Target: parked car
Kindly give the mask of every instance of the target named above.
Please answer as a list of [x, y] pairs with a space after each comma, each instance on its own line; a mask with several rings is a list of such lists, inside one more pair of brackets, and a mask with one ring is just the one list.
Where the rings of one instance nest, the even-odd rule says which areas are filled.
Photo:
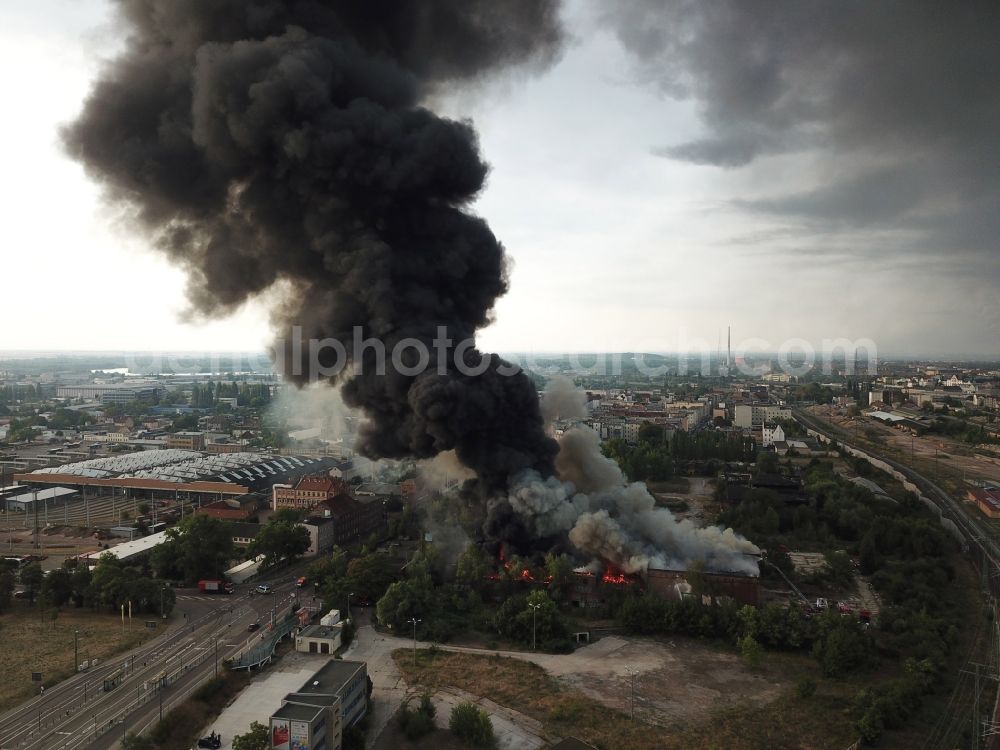
[[259, 629], [261, 625], [257, 622], [251, 622], [247, 627], [247, 631], [249, 632], [253, 632]]
[[210, 735], [199, 739], [197, 743], [198, 748], [207, 748], [211, 750], [218, 750], [222, 746], [221, 737], [222, 736], [217, 734], [213, 731]]

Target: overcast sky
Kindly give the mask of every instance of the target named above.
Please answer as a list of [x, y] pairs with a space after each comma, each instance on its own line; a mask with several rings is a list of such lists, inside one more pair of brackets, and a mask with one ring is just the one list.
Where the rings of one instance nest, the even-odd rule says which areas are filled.
[[[510, 293], [497, 304], [495, 324], [481, 334], [484, 347], [502, 351], [668, 351], [715, 345], [731, 323], [735, 344], [754, 337], [776, 348], [787, 339], [871, 338], [884, 354], [999, 355], [997, 238], [1000, 225], [1000, 93], [994, 19], [973, 7], [910, 4], [890, 13], [891, 4], [669, 3], [631, 0], [619, 3], [571, 2], [565, 12], [571, 39], [557, 64], [542, 74], [498, 81], [433, 103], [442, 113], [473, 119], [492, 173], [477, 208], [505, 244], [512, 262]], [[266, 307], [254, 304], [224, 322], [184, 322], [183, 275], [121, 228], [79, 166], [62, 154], [57, 129], [76, 115], [101, 62], [120, 44], [109, 4], [100, 0], [37, 0], [5, 4], [0, 13], [0, 81], [7, 105], [0, 123], [0, 195], [4, 208], [1, 349], [259, 350], [269, 339]]]

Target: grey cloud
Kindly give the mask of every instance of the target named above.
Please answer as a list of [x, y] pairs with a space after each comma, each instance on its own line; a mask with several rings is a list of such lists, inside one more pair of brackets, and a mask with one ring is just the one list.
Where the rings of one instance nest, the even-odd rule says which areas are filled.
[[985, 260], [994, 254], [996, 221], [992, 218], [1000, 198], [1000, 48], [995, 39], [1000, 23], [1000, 5], [989, 2], [848, 2], [733, 0], [714, 2], [636, 0], [606, 8], [604, 19], [633, 54], [640, 79], [653, 82], [667, 95], [693, 100], [707, 132], [694, 141], [662, 145], [654, 153], [670, 158], [729, 168], [756, 169], [764, 157], [808, 150], [808, 168], [824, 180], [821, 185], [779, 196], [746, 195], [735, 205], [742, 209], [799, 223], [806, 237], [858, 228], [915, 230], [912, 246], [921, 251], [959, 253]]

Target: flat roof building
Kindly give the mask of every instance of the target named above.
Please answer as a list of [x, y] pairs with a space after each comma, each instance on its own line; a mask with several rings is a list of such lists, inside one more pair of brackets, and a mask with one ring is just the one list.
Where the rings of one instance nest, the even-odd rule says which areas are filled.
[[364, 662], [331, 659], [298, 690], [285, 696], [281, 707], [270, 718], [270, 745], [273, 750], [290, 750], [294, 748], [308, 748], [312, 750], [341, 750], [343, 730], [360, 720], [367, 711], [367, 668]]

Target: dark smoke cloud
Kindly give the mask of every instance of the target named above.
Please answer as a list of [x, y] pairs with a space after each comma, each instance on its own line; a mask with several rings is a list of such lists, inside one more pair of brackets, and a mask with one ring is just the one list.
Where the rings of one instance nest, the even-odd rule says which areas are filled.
[[925, 0], [823, 2], [819, 0], [722, 0], [718, 2], [634, 0], [605, 9], [605, 18], [637, 60], [641, 77], [671, 96], [693, 99], [708, 130], [703, 138], [664, 146], [656, 152], [671, 158], [729, 168], [754, 167], [766, 156], [799, 154], [804, 168], [820, 182], [798, 191], [771, 189], [768, 195], [738, 202], [742, 208], [800, 225], [810, 236], [862, 229], [902, 233], [895, 248], [881, 245], [878, 250], [963, 255], [983, 271], [996, 275], [994, 258], [1000, 196], [1000, 95], [1000, 46], [996, 42], [1000, 5], [994, 2], [941, 3]]
[[[429, 343], [441, 324], [456, 343], [488, 323], [496, 299], [507, 291], [504, 251], [486, 223], [466, 208], [482, 188], [487, 174], [471, 124], [440, 118], [421, 105], [439, 87], [477, 79], [512, 66], [544, 67], [556, 59], [561, 39], [556, 3], [537, 0], [498, 3], [487, 0], [285, 0], [123, 0], [118, 3], [129, 34], [125, 52], [103, 71], [78, 120], [65, 130], [66, 145], [113, 201], [130, 209], [138, 226], [189, 275], [189, 300], [206, 316], [228, 312], [278, 283], [290, 290], [274, 315], [287, 377], [306, 380], [310, 365], [292, 350], [292, 326], [300, 326], [303, 339], [340, 339], [350, 354], [354, 326], [391, 348], [407, 336]], [[450, 449], [477, 474], [481, 495], [505, 490], [509, 476], [527, 469], [550, 475], [557, 446], [545, 433], [534, 386], [525, 375], [501, 376], [499, 358], [470, 349], [464, 359], [473, 366], [486, 356], [491, 366], [478, 378], [455, 371], [408, 376], [392, 369], [382, 378], [370, 367], [343, 380], [345, 402], [364, 410], [369, 419], [361, 439], [361, 452], [372, 457], [429, 457]]]

